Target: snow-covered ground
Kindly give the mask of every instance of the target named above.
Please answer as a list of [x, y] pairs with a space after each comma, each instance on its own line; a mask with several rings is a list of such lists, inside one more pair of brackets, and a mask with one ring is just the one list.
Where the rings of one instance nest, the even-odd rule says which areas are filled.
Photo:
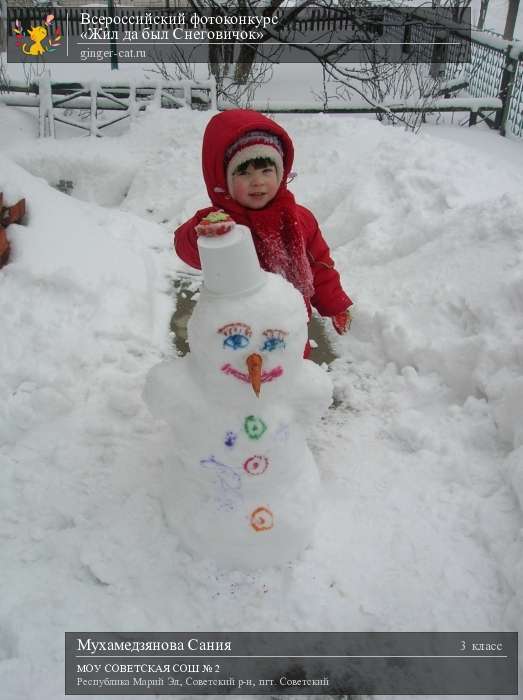
[[[178, 547], [177, 533], [168, 528], [160, 503], [159, 474], [171, 458], [166, 427], [150, 416], [140, 396], [148, 369], [174, 352], [168, 324], [176, 303], [172, 283], [181, 266], [171, 249], [172, 229], [207, 202], [200, 173], [201, 137], [210, 113], [149, 110], [118, 137], [38, 141], [35, 115], [0, 105], [0, 188], [9, 204], [24, 195], [28, 203], [27, 224], [10, 226], [13, 261], [0, 271], [0, 558], [0, 698], [54, 700], [63, 696], [64, 631], [99, 630], [517, 631], [523, 618], [523, 168], [523, 143], [505, 140], [489, 130], [431, 126], [417, 136], [361, 117], [286, 116], [279, 119], [295, 140], [297, 180], [291, 186], [298, 200], [314, 211], [331, 246], [344, 283], [357, 305], [351, 333], [341, 339], [325, 324], [338, 358], [331, 366], [336, 403], [310, 438], [323, 477], [322, 510], [314, 544], [293, 566], [247, 574], [222, 572], [210, 561], [195, 561]], [[72, 197], [54, 189], [60, 179], [74, 181]]]

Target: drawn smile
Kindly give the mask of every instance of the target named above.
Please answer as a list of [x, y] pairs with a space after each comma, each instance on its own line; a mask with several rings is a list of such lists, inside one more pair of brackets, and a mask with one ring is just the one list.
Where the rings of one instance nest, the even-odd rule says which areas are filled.
[[[230, 375], [246, 383], [252, 383], [249, 374], [241, 372], [241, 371], [233, 367], [228, 362], [220, 369], [223, 373]], [[283, 375], [283, 369], [281, 366], [277, 366], [268, 372], [264, 371], [261, 374], [261, 382], [264, 383], [269, 382]]]

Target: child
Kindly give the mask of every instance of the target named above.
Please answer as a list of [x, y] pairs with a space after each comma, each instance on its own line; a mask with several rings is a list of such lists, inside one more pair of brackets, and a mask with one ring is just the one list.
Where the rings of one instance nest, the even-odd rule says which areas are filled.
[[[237, 109], [220, 113], [211, 119], [205, 131], [202, 149], [202, 164], [205, 183], [213, 206], [199, 211], [175, 231], [175, 249], [181, 259], [193, 267], [200, 269], [196, 227], [211, 211], [224, 210], [236, 223], [246, 225], [251, 231], [261, 267], [268, 271], [281, 274], [303, 294], [310, 318], [312, 305], [323, 316], [331, 317], [334, 328], [340, 335], [348, 331], [351, 321], [349, 308], [353, 303], [343, 290], [327, 244], [312, 213], [304, 207], [296, 203], [293, 195], [287, 188], [287, 181], [293, 162], [294, 151], [291, 139], [282, 127], [261, 114], [249, 110]], [[310, 348], [308, 344], [304, 355], [309, 356]], [[200, 236], [206, 227], [198, 226]]]

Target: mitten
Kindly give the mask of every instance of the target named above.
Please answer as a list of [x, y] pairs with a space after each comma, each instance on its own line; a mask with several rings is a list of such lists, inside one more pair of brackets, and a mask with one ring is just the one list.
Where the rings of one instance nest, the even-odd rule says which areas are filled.
[[352, 320], [349, 308], [347, 310], [339, 313], [330, 318], [334, 328], [339, 335], [345, 334], [349, 330]]

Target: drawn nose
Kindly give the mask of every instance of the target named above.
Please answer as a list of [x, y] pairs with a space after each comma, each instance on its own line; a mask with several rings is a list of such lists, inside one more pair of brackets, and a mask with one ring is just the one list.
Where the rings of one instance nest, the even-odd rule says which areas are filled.
[[259, 397], [261, 385], [262, 365], [263, 361], [261, 355], [254, 353], [248, 356], [246, 360], [251, 385], [257, 397]]

